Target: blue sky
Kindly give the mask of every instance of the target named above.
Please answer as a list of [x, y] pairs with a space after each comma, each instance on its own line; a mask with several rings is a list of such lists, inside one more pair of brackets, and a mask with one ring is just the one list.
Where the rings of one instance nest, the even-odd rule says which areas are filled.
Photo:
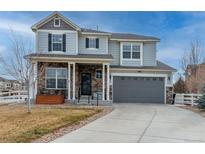
[[[97, 25], [99, 28], [99, 30], [117, 32], [124, 32], [155, 36], [160, 38], [161, 40], [157, 47], [157, 53], [158, 59], [181, 71], [181, 66], [180, 59], [184, 52], [188, 50], [189, 45], [190, 41], [196, 39], [200, 39], [204, 44], [205, 38], [205, 12], [60, 12], [65, 16], [75, 23], [81, 27], [91, 28], [96, 29]], [[52, 12], [0, 12], [0, 53], [6, 56], [9, 56], [10, 50], [9, 40], [10, 38], [10, 29], [14, 30], [14, 31], [24, 39], [30, 42], [34, 42], [34, 35], [30, 28], [34, 24], [51, 13]]]

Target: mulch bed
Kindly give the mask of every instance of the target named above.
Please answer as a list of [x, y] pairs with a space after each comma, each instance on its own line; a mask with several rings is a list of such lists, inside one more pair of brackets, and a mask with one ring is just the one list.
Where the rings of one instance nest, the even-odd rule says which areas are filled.
[[56, 130], [52, 133], [45, 135], [38, 139], [33, 141], [33, 143], [47, 143], [52, 141], [64, 135], [80, 128], [97, 119], [104, 116], [113, 111], [114, 108], [112, 107], [103, 107], [103, 111], [99, 113], [94, 115], [95, 116], [90, 117], [85, 120], [81, 121], [77, 124], [76, 124], [70, 126], [61, 128]]
[[203, 109], [199, 109], [199, 108], [195, 106], [186, 105], [184, 106], [179, 106], [180, 108], [187, 109], [193, 112], [197, 113], [202, 116], [205, 117], [205, 110]]

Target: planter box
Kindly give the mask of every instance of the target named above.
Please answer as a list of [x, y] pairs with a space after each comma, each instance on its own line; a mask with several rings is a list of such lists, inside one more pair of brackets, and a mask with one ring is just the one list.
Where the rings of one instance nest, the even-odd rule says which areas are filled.
[[36, 104], [63, 104], [64, 102], [64, 96], [62, 95], [37, 95], [36, 98]]

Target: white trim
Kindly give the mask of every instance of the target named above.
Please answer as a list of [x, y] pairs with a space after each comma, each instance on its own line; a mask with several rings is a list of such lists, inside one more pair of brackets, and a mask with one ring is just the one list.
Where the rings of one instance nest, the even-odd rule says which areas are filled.
[[85, 32], [81, 32], [81, 34], [86, 35], [106, 35], [111, 36], [111, 34], [109, 33], [99, 33]]
[[136, 71], [145, 71], [149, 72], [148, 71], [154, 72], [158, 71], [156, 72], [177, 72], [175, 71], [166, 70], [156, 69], [147, 69], [133, 68], [112, 68], [111, 66], [111, 70], [114, 71], [131, 71], [129, 70]]
[[160, 42], [160, 40], [148, 39], [150, 40], [145, 40], [141, 39], [143, 40], [137, 39], [119, 39], [111, 38], [110, 40], [116, 41], [129, 42]]
[[77, 31], [69, 30], [52, 30], [44, 29], [40, 29], [35, 32], [41, 32], [54, 33], [60, 33], [58, 34], [65, 33], [77, 33]]
[[[52, 43], [51, 47], [51, 51], [48, 52], [61, 52], [65, 53], [63, 50], [63, 34], [59, 33], [52, 33], [51, 37], [52, 36], [52, 38], [50, 39], [52, 39], [51, 43]], [[61, 44], [61, 50], [60, 51], [54, 50], [53, 49], [53, 44], [56, 43]], [[54, 36], [57, 35], [61, 36], [61, 42], [55, 42], [53, 41], [54, 37], [53, 36]]]
[[75, 83], [76, 85], [75, 80], [75, 63], [73, 63], [73, 74], [72, 72], [73, 76], [73, 98], [71, 99], [75, 100]]
[[102, 100], [105, 100], [105, 64], [103, 63], [102, 76]]
[[[142, 42], [140, 46], [141, 49], [139, 50], [141, 50], [140, 55], [141, 53], [140, 58], [141, 62], [141, 66], [143, 66], [144, 60], [143, 58], [144, 54], [144, 49], [143, 51], [144, 47], [144, 44]], [[155, 61], [156, 63], [156, 60]]]
[[122, 65], [122, 47], [123, 43], [121, 41], [120, 43], [120, 65]]
[[[108, 50], [109, 47], [108, 42], [108, 37], [106, 37], [106, 51], [107, 55], [109, 51], [108, 52], [109, 48]], [[100, 43], [99, 42], [99, 44], [100, 44]]]
[[39, 44], [38, 41], [38, 32], [35, 32], [35, 50], [37, 53]]
[[110, 100], [109, 96], [110, 92], [110, 66], [111, 65], [107, 64], [107, 100], [109, 101]]
[[[54, 18], [54, 24], [53, 22], [54, 26], [55, 27], [60, 27], [61, 23], [61, 21], [59, 17], [58, 18]], [[55, 24], [55, 20], [58, 20], [59, 21], [59, 25], [57, 25]]]
[[70, 63], [68, 63], [68, 100], [72, 99], [71, 98], [70, 95], [70, 91], [71, 83], [70, 85], [71, 79], [70, 81], [71, 68]]
[[[143, 53], [143, 43], [141, 42], [135, 43], [137, 42], [121, 42], [121, 57], [122, 59], [121, 64], [123, 60], [128, 61], [140, 62], [141, 67], [143, 64], [143, 56], [142, 58], [143, 54], [142, 51]], [[126, 44], [131, 46], [130, 55], [131, 58], [123, 58], [123, 45], [127, 45]], [[140, 58], [138, 59], [132, 58], [133, 48], [134, 45], [140, 46], [140, 52], [139, 50], [140, 54]]]
[[158, 74], [144, 73], [111, 73], [112, 76], [129, 76], [138, 77], [136, 76], [143, 77], [167, 77], [167, 74]]
[[56, 57], [33, 57], [29, 59], [34, 60], [43, 60], [43, 62], [60, 62], [58, 63], [63, 62], [65, 62], [70, 61], [78, 63], [99, 63], [97, 64], [101, 63], [100, 64], [104, 62], [112, 62], [112, 59], [100, 59], [84, 58], [66, 58], [60, 57], [62, 58]]
[[[45, 70], [45, 89], [52, 89], [59, 90], [63, 90], [67, 89], [67, 87], [65, 88], [58, 88], [58, 83], [57, 70], [66, 70], [67, 72], [67, 68], [61, 67], [46, 67]], [[56, 83], [55, 88], [47, 88], [47, 84], [46, 80], [50, 78], [47, 77], [46, 71], [49, 69], [54, 69], [55, 71], [55, 77]], [[67, 80], [68, 78], [66, 74], [66, 78], [62, 78]], [[55, 78], [51, 78], [49, 79], [53, 79]]]

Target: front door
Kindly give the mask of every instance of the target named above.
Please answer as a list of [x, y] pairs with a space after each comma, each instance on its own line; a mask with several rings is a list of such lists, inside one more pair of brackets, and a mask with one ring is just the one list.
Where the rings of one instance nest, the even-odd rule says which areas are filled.
[[91, 73], [82, 73], [81, 76], [81, 95], [91, 95]]

